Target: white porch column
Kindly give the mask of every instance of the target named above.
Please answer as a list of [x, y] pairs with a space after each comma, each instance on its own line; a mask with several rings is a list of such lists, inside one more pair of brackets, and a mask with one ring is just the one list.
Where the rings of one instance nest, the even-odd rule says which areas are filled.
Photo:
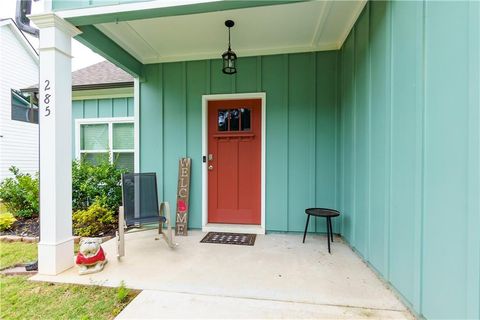
[[39, 84], [40, 162], [40, 241], [38, 248], [39, 274], [55, 275], [73, 266], [72, 208], [71, 145], [72, 136], [71, 119], [72, 100], [71, 87], [71, 38], [80, 33], [78, 29], [52, 13], [40, 14], [30, 18], [40, 29], [40, 80]]

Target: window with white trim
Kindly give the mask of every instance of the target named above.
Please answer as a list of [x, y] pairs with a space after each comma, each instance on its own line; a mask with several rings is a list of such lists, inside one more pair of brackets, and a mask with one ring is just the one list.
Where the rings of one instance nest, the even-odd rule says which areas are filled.
[[77, 149], [77, 157], [83, 161], [87, 161], [93, 164], [97, 164], [105, 160], [115, 163], [119, 168], [125, 168], [130, 172], [134, 172], [134, 122], [133, 118], [123, 118], [121, 119], [112, 118], [108, 119], [85, 119], [77, 120], [77, 134], [80, 136], [76, 138]]

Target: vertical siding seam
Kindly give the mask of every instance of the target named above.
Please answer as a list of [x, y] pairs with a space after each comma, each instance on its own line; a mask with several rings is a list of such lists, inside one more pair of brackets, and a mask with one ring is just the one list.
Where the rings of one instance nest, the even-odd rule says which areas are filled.
[[[342, 94], [340, 94], [340, 115], [341, 119], [340, 136], [341, 144], [340, 142], [341, 158], [341, 181], [340, 198], [341, 208], [344, 212], [345, 207], [346, 191], [345, 185], [346, 175], [346, 164], [345, 157], [346, 149], [345, 151], [346, 140], [346, 136], [345, 132], [346, 128], [346, 114], [345, 99], [341, 98], [344, 92], [346, 95], [345, 86], [345, 74], [344, 67], [345, 57], [345, 53], [342, 49], [342, 53], [340, 58], [341, 62], [341, 90]], [[345, 217], [346, 216], [342, 215], [341, 226], [341, 230], [342, 234], [345, 234]]]
[[353, 58], [352, 69], [353, 91], [352, 98], [353, 96], [352, 113], [352, 128], [353, 126], [352, 135], [352, 160], [351, 164], [352, 172], [352, 186], [353, 190], [352, 197], [352, 234], [351, 236], [354, 249], [357, 248], [356, 229], [356, 221], [357, 223], [356, 214], [356, 180], [357, 182], [356, 171], [357, 152], [356, 143], [356, 120], [357, 114], [356, 110], [357, 98], [356, 85], [357, 87], [356, 74], [356, 50], [357, 52], [356, 43], [356, 34], [357, 26], [355, 25], [353, 29]]
[[[480, 140], [480, 113], [477, 107], [480, 103], [480, 93], [477, 88], [480, 86], [480, 39], [479, 41], [480, 33], [480, 4], [475, 1], [476, 11], [470, 9], [471, 15], [475, 14], [470, 23], [474, 25], [468, 30], [476, 30], [476, 35], [472, 36], [476, 41], [475, 52], [470, 56], [476, 58], [477, 69], [476, 78], [476, 85], [471, 82], [472, 90], [471, 94], [476, 93], [476, 97], [472, 99], [473, 110], [476, 110], [476, 131], [477, 141], [472, 144], [476, 147], [475, 157], [472, 163], [476, 164], [476, 182], [474, 188], [477, 191], [472, 191], [473, 195], [473, 201], [476, 201], [474, 209], [476, 205], [477, 219], [477, 226], [480, 230], [480, 217], [478, 213], [480, 210], [480, 197], [477, 196], [480, 192], [480, 180], [479, 176], [480, 168], [480, 146], [479, 148]], [[477, 313], [474, 317], [480, 318], [480, 279], [479, 272], [475, 274], [476, 271], [480, 271], [480, 235], [474, 232], [477, 237], [476, 241], [477, 245], [477, 258], [476, 262], [477, 266], [477, 270], [471, 271], [476, 275], [478, 283], [476, 291], [476, 299], [472, 300], [477, 302]], [[473, 5], [472, 1], [469, 5]], [[471, 72], [474, 72], [472, 67]]]
[[140, 81], [137, 77], [134, 81], [134, 96], [132, 99], [133, 108], [134, 126], [134, 147], [136, 152], [134, 155], [134, 167], [136, 166], [138, 168], [138, 172], [142, 172], [141, 163], [141, 116], [140, 118], [141, 110], [140, 112], [141, 94], [142, 86]]
[[[313, 139], [314, 159], [313, 192], [314, 198], [313, 196], [314, 207], [317, 207], [317, 148], [317, 107], [318, 109], [317, 102], [317, 63], [316, 65], [317, 57], [317, 53], [313, 52], [310, 56], [311, 58], [313, 55], [313, 65], [312, 69], [314, 74], [313, 75], [313, 83], [314, 93], [313, 99], [314, 99], [313, 103], [314, 109], [313, 124]], [[315, 219], [314, 230], [317, 233], [317, 219]]]
[[287, 154], [286, 161], [286, 165], [287, 171], [286, 178], [287, 182], [286, 187], [286, 203], [287, 213], [286, 211], [287, 219], [287, 231], [291, 230], [290, 229], [290, 181], [289, 177], [290, 171], [290, 159], [289, 155], [290, 149], [289, 140], [290, 130], [289, 122], [290, 118], [289, 111], [290, 113], [289, 94], [289, 55], [284, 55], [285, 80], [284, 81], [284, 103], [286, 106], [286, 156]]
[[[335, 107], [334, 118], [334, 184], [335, 188], [334, 193], [333, 203], [336, 209], [339, 210], [338, 205], [337, 199], [338, 183], [337, 177], [338, 173], [338, 153], [337, 155], [338, 150], [337, 146], [338, 140], [337, 142], [338, 136], [337, 137], [338, 121], [337, 113], [338, 101], [338, 73], [337, 75], [338, 69], [338, 50], [335, 53], [335, 63], [334, 80], [335, 85], [334, 90], [335, 98], [334, 109]], [[337, 231], [337, 224], [335, 221], [333, 224], [333, 229]]]
[[[477, 132], [477, 143], [473, 145], [475, 145], [477, 149], [475, 154], [476, 160], [472, 162], [477, 164], [476, 171], [477, 171], [476, 192], [477, 196], [480, 192], [480, 180], [478, 176], [480, 169], [480, 146], [479, 148], [480, 140], [480, 112], [475, 107], [479, 105], [480, 101], [480, 92], [474, 89], [480, 87], [480, 40], [478, 39], [480, 35], [480, 4], [476, 1], [476, 20], [474, 16], [472, 24], [474, 24], [474, 28], [470, 28], [470, 30], [477, 30], [476, 37], [474, 36], [477, 42], [476, 47], [476, 54], [472, 54], [473, 57], [476, 57], [477, 68], [476, 87], [473, 83], [474, 92], [476, 92], [476, 104], [474, 99], [474, 102], [472, 103], [477, 113], [476, 116], [477, 124], [476, 128]], [[480, 277], [477, 272], [478, 286], [476, 290], [477, 300], [477, 313], [476, 317], [480, 319]], [[477, 266], [480, 271], [480, 236], [477, 232]], [[473, 197], [476, 198], [476, 204], [477, 210], [480, 210], [480, 197]], [[477, 216], [477, 225], [480, 230], [480, 216]]]
[[368, 74], [368, 85], [367, 120], [367, 144], [368, 142], [367, 151], [367, 161], [368, 165], [367, 172], [368, 195], [367, 206], [367, 237], [366, 252], [365, 256], [367, 261], [370, 261], [371, 237], [370, 233], [371, 229], [371, 180], [372, 182], [371, 176], [372, 172], [371, 167], [371, 95], [372, 82], [371, 75], [371, 41], [370, 37], [371, 21], [371, 3], [368, 3], [368, 25], [367, 35], [368, 43], [367, 47], [368, 53], [367, 52], [368, 60], [368, 66], [367, 70]]
[[257, 70], [256, 80], [257, 82], [257, 91], [260, 92], [262, 91], [262, 56], [258, 56], [257, 59], [257, 66], [256, 64]]
[[211, 60], [207, 60], [206, 67], [206, 89], [205, 87], [206, 91], [207, 94], [211, 94]]
[[188, 157], [188, 110], [187, 103], [188, 99], [187, 94], [188, 96], [187, 79], [188, 74], [187, 67], [187, 62], [183, 61], [182, 63], [183, 73], [183, 97], [184, 101], [185, 117], [185, 157]]
[[[335, 184], [336, 188], [335, 193], [335, 204], [342, 213], [343, 211], [343, 207], [340, 194], [342, 193], [342, 181], [343, 155], [341, 147], [342, 131], [342, 120], [341, 116], [342, 106], [341, 108], [342, 101], [341, 97], [342, 89], [342, 72], [341, 57], [343, 49], [342, 49], [336, 52], [335, 93]], [[336, 224], [337, 230], [340, 235], [343, 234], [343, 213], [340, 220]]]
[[426, 155], [426, 111], [427, 102], [426, 93], [427, 77], [426, 66], [427, 68], [426, 52], [427, 48], [426, 43], [427, 32], [426, 27], [426, 1], [423, 1], [422, 6], [422, 17], [421, 52], [421, 61], [422, 65], [421, 70], [421, 86], [420, 91], [422, 96], [421, 99], [422, 103], [421, 108], [421, 145], [420, 190], [420, 210], [418, 220], [419, 225], [415, 228], [418, 233], [417, 238], [417, 254], [418, 264], [414, 276], [415, 281], [414, 286], [414, 297], [418, 295], [414, 301], [418, 313], [422, 315], [423, 301], [422, 297], [423, 295], [423, 246], [423, 232], [425, 205], [425, 177]]
[[158, 77], [160, 84], [160, 97], [161, 113], [160, 111], [161, 117], [161, 148], [160, 146], [161, 152], [161, 184], [162, 188], [161, 191], [162, 201], [164, 201], [165, 197], [165, 180], [164, 176], [165, 168], [165, 164], [164, 157], [165, 153], [164, 146], [165, 145], [164, 140], [164, 132], [165, 134], [164, 125], [165, 124], [164, 117], [164, 79], [163, 64], [159, 64], [158, 72], [160, 73]]
[[480, 318], [480, 279], [479, 275], [480, 271], [480, 239], [477, 231], [480, 226], [480, 217], [478, 214], [480, 206], [479, 193], [479, 168], [480, 150], [479, 146], [480, 138], [480, 114], [478, 110], [478, 106], [480, 102], [480, 94], [478, 90], [480, 83], [480, 60], [479, 56], [480, 52], [479, 30], [480, 6], [478, 2], [469, 2], [468, 41], [469, 41], [468, 50], [468, 63], [469, 67], [468, 76], [468, 81], [469, 85], [467, 89], [469, 109], [468, 110], [468, 129], [469, 141], [467, 151], [467, 169], [470, 174], [467, 180], [467, 197], [468, 227], [468, 243], [471, 247], [467, 247], [467, 253], [473, 252], [468, 255], [467, 266], [467, 281], [468, 285], [466, 294], [467, 298], [467, 317], [476, 318]]
[[387, 183], [388, 187], [386, 203], [386, 207], [387, 211], [385, 217], [385, 231], [386, 235], [385, 237], [386, 243], [385, 247], [386, 275], [386, 279], [390, 281], [390, 246], [391, 240], [390, 233], [390, 218], [392, 207], [391, 199], [392, 187], [392, 146], [393, 104], [393, 63], [394, 59], [393, 54], [393, 25], [394, 21], [393, 10], [393, 2], [389, 2], [390, 24], [389, 37], [389, 52], [390, 56], [389, 63], [389, 98], [390, 102], [389, 105], [387, 134], [389, 143], [386, 151], [388, 162], [387, 173]]

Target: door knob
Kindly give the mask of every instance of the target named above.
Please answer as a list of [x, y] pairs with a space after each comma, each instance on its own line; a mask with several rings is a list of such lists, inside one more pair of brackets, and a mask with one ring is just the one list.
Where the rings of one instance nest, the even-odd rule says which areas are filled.
[[208, 168], [209, 171], [213, 170], [213, 165], [209, 165]]

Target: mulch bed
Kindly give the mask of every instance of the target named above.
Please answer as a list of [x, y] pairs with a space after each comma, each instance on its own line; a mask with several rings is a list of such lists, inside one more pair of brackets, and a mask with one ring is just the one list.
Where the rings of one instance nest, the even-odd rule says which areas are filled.
[[[24, 219], [18, 219], [9, 230], [7, 230], [0, 232], [0, 236], [10, 236], [29, 237], [38, 238], [40, 234], [40, 228], [39, 219], [37, 216], [36, 218]], [[112, 229], [107, 232], [97, 235], [97, 237], [101, 237], [110, 238], [115, 236], [115, 229]]]
[[37, 216], [36, 218], [24, 219], [18, 219], [13, 225], [11, 229], [4, 231], [0, 232], [0, 235], [13, 235], [25, 237], [39, 237], [40, 231], [39, 219]]

